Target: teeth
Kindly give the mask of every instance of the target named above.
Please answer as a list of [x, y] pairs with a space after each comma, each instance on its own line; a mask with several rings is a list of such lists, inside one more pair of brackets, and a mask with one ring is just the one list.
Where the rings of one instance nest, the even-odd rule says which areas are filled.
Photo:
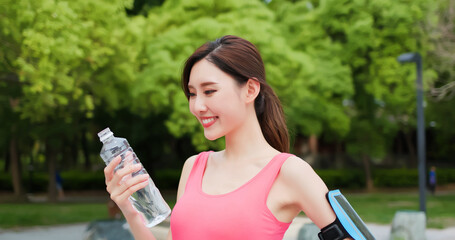
[[208, 119], [203, 119], [202, 122], [204, 124], [208, 124], [208, 123], [213, 121], [216, 119], [214, 118], [210, 118]]

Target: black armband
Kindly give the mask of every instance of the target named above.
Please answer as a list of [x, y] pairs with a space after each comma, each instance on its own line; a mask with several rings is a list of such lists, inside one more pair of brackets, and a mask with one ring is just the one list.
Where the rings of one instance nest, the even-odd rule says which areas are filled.
[[332, 208], [336, 215], [336, 220], [332, 223], [322, 229], [318, 236], [320, 240], [339, 240], [347, 238], [351, 238], [355, 240], [376, 240], [373, 236], [369, 231], [367, 227], [346, 199], [339, 190], [334, 190], [328, 192], [326, 196]]
[[320, 233], [318, 235], [319, 239], [322, 240], [341, 240], [346, 238], [351, 237], [347, 231], [345, 229], [337, 217], [334, 222], [321, 229]]

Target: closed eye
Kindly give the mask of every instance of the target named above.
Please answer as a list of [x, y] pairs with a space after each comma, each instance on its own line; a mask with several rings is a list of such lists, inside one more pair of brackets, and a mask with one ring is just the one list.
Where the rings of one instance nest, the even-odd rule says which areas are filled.
[[216, 92], [216, 90], [207, 90], [203, 92], [205, 93], [203, 94], [209, 95]]

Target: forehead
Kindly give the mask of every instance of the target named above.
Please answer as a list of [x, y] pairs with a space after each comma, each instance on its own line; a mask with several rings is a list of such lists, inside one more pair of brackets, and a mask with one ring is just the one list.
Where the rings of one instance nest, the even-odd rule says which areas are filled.
[[231, 84], [235, 81], [231, 76], [224, 72], [215, 65], [206, 59], [202, 59], [195, 64], [192, 68], [190, 73], [188, 85], [189, 88], [193, 88], [210, 84]]

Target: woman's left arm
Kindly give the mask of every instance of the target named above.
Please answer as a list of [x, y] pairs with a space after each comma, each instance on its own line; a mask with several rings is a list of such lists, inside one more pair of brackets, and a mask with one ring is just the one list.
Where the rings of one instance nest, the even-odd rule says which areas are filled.
[[280, 175], [282, 176], [291, 193], [292, 199], [295, 205], [297, 205], [320, 229], [332, 223], [336, 219], [336, 215], [327, 200], [325, 195], [328, 193], [328, 189], [325, 184], [308, 163], [295, 156], [291, 156], [282, 166]]

